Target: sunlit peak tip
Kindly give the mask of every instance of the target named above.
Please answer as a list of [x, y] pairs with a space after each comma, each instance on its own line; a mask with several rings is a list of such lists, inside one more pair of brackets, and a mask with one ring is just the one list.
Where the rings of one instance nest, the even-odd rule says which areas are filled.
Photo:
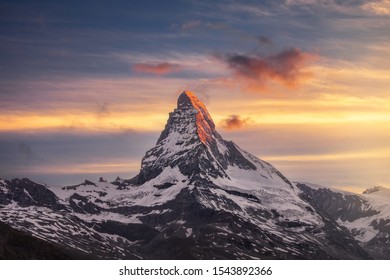
[[196, 97], [196, 95], [192, 92], [188, 90], [184, 90], [181, 94], [181, 95], [185, 95], [190, 98]]
[[195, 104], [200, 103], [199, 99], [198, 99], [194, 93], [188, 90], [184, 90], [180, 95], [178, 98], [178, 107], [181, 108], [182, 106], [186, 104], [188, 105], [195, 106]]
[[196, 108], [198, 111], [201, 110], [205, 112], [207, 112], [207, 110], [205, 106], [197, 97], [193, 92], [186, 90], [182, 92], [178, 98], [178, 103], [177, 101], [178, 107], [176, 108], [180, 109], [185, 108]]

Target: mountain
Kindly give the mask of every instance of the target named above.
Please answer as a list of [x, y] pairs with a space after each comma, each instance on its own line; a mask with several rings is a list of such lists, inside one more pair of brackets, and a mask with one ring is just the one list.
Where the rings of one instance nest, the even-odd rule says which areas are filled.
[[367, 189], [360, 195], [328, 188], [321, 186], [308, 183], [297, 183], [297, 185], [302, 191], [301, 197], [310, 203], [316, 209], [336, 221], [340, 226], [345, 227], [366, 251], [373, 257], [379, 259], [390, 259], [390, 189], [377, 186]]
[[0, 221], [0, 259], [27, 259], [48, 259], [46, 260], [55, 259], [83, 259], [88, 258], [88, 255], [82, 254], [77, 250], [71, 250], [57, 245], [57, 246], [14, 229]]
[[80, 251], [93, 258], [124, 259], [340, 259], [366, 259], [370, 257], [352, 236], [351, 232], [341, 226], [324, 211], [303, 196], [303, 191], [279, 172], [275, 167], [243, 150], [233, 142], [224, 140], [216, 130], [215, 125], [204, 104], [192, 92], [186, 91], [179, 96], [176, 109], [170, 114], [166, 125], [155, 145], [143, 157], [139, 174], [131, 179], [117, 179], [110, 183], [101, 178], [98, 182], [87, 181], [73, 186], [50, 186], [33, 182], [27, 179], [0, 180], [0, 217], [6, 223], [17, 229], [54, 244], [60, 244]]

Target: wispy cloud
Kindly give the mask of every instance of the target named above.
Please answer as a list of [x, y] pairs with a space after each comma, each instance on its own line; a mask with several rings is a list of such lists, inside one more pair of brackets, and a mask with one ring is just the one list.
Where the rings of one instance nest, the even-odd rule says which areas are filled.
[[269, 16], [273, 14], [265, 8], [260, 7], [259, 5], [255, 5], [243, 4], [233, 3], [235, 4], [228, 5], [224, 8], [227, 10], [233, 11], [236, 12], [240, 12], [248, 14], [254, 16], [260, 17]]
[[168, 50], [170, 51], [161, 51], [157, 52], [142, 53], [138, 52], [114, 53], [108, 55], [113, 59], [130, 64], [137, 68], [142, 68], [139, 70], [149, 70], [154, 73], [156, 72], [155, 68], [166, 68], [176, 70], [176, 72], [190, 72], [190, 78], [201, 75], [206, 78], [209, 78], [215, 76], [220, 76], [227, 73], [226, 65], [213, 55], [209, 53], [198, 53], [191, 51], [185, 52]]
[[160, 75], [164, 75], [179, 71], [181, 70], [181, 65], [177, 64], [165, 62], [163, 63], [154, 64], [142, 63], [138, 63], [133, 65], [133, 70], [139, 73], [146, 73]]
[[289, 5], [304, 5], [315, 4], [321, 1], [315, 0], [286, 0], [286, 4]]
[[[303, 7], [306, 11], [309, 11], [317, 13], [319, 8], [326, 13], [335, 13], [350, 16], [362, 17], [362, 9], [366, 11], [380, 15], [385, 15], [390, 13], [390, 0], [367, 0], [369, 1], [359, 0], [342, 1], [336, 0], [285, 0], [285, 6], [287, 9], [294, 8], [292, 9], [298, 8], [299, 9]], [[309, 6], [309, 10], [304, 8], [308, 8]]]
[[174, 24], [173, 27], [177, 27], [179, 26], [182, 31], [187, 31], [187, 30], [203, 28], [208, 29], [216, 30], [227, 29], [229, 28], [227, 24], [220, 22], [214, 22], [195, 20], [190, 20], [192, 21], [187, 21], [181, 24]]
[[185, 22], [181, 25], [181, 27], [182, 30], [187, 30], [199, 27], [203, 24], [202, 23], [200, 20], [194, 20]]

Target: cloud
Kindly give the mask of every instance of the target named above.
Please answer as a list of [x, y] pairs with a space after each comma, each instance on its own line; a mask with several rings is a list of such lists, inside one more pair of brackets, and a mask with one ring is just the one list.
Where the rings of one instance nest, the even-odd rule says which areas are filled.
[[35, 153], [28, 144], [24, 143], [19, 143], [17, 147], [17, 148], [19, 152], [24, 158], [24, 159], [31, 160], [40, 160], [40, 157], [35, 154]]
[[260, 45], [272, 45], [273, 43], [273, 42], [269, 37], [263, 36], [257, 36], [256, 39]]
[[322, 1], [314, 0], [287, 0], [286, 3], [288, 5], [308, 5], [317, 4]]
[[271, 16], [272, 14], [266, 8], [262, 8], [257, 5], [243, 4], [233, 3], [235, 4], [227, 5], [226, 5], [225, 9], [230, 10], [235, 12], [239, 12], [247, 14], [258, 17], [262, 17]]
[[248, 120], [246, 117], [246, 119], [242, 119], [239, 115], [231, 115], [226, 118], [227, 119], [222, 120], [221, 125], [224, 129], [229, 130], [239, 129], [243, 127], [243, 126], [247, 124]]
[[138, 63], [133, 65], [133, 70], [139, 73], [146, 73], [160, 75], [165, 75], [174, 72], [176, 72], [181, 70], [181, 66], [178, 64], [164, 62], [164, 63], [153, 64], [143, 63]]
[[229, 29], [229, 27], [226, 23], [218, 22], [203, 22], [199, 20], [190, 20], [192, 21], [187, 21], [181, 24], [176, 24], [176, 23], [171, 26], [174, 28], [178, 28], [183, 31], [187, 31], [195, 29], [201, 29], [205, 30], [209, 29], [214, 30], [218, 30]]
[[209, 22], [205, 24], [206, 27], [216, 30], [228, 29], [230, 27], [227, 24], [223, 23], [211, 23]]
[[109, 107], [109, 103], [105, 102], [104, 102], [98, 105], [97, 113], [97, 116], [98, 118], [102, 118], [107, 117], [110, 113]]
[[[361, 21], [361, 9], [375, 15], [390, 15], [390, 0], [347, 0], [349, 1], [341, 0], [286, 0], [285, 4], [288, 6], [301, 6], [303, 5], [320, 7], [321, 9], [325, 9], [342, 14], [348, 14], [346, 15], [357, 16]], [[360, 22], [359, 25], [364, 25], [364, 23]], [[312, 11], [316, 11], [315, 9]], [[340, 29], [340, 25], [338, 28]]]
[[15, 177], [24, 177], [39, 178], [46, 183], [51, 183], [46, 179], [53, 175], [51, 182], [57, 184], [63, 183], [56, 174], [68, 175], [70, 180], [91, 178], [95, 180], [100, 176], [108, 174], [110, 180], [118, 176], [128, 178], [134, 176], [139, 170], [139, 165], [144, 154], [149, 148], [153, 147], [160, 132], [119, 131], [115, 132], [98, 132], [59, 130], [57, 131], [42, 131], [38, 133], [20, 132], [0, 132], [0, 177], [10, 178]]
[[314, 54], [307, 53], [295, 48], [291, 48], [274, 55], [268, 56], [254, 55], [228, 54], [223, 59], [230, 69], [233, 70], [235, 77], [239, 78], [252, 86], [263, 87], [271, 80], [279, 82], [290, 87], [299, 84], [302, 78], [308, 77], [311, 74], [306, 71], [305, 66], [316, 57]]
[[194, 20], [192, 21], [188, 21], [182, 24], [181, 27], [182, 30], [187, 30], [200, 27], [202, 24], [202, 22], [198, 20]]
[[377, 1], [370, 1], [362, 5], [362, 7], [363, 9], [371, 12], [378, 15], [390, 15], [390, 1], [388, 0], [381, 0]]

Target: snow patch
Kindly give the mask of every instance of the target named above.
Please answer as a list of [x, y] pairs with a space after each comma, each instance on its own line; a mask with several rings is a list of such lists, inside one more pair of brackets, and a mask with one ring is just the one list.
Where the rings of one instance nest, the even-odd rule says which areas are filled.
[[186, 231], [186, 236], [187, 238], [192, 235], [193, 230], [191, 229], [193, 228], [187, 228]]

